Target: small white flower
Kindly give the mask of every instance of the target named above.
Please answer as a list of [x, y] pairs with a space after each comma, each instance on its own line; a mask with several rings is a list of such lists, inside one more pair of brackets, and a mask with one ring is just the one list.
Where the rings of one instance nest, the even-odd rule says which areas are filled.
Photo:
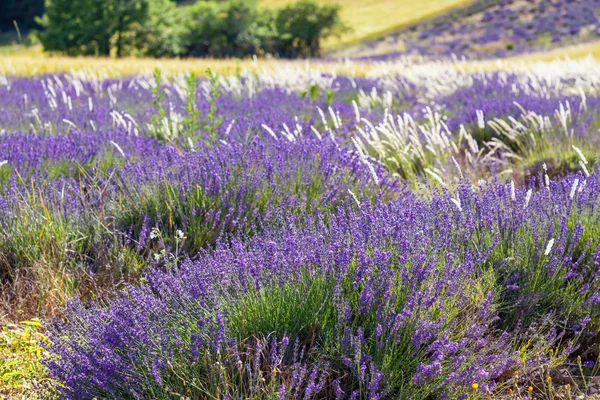
[[460, 199], [461, 198], [457, 195], [456, 199], [452, 198], [451, 201], [457, 206], [458, 210], [462, 212], [462, 207]]
[[178, 239], [182, 239], [184, 238], [184, 234], [181, 230], [177, 230], [176, 232], [176, 236]]
[[452, 156], [452, 160], [454, 164], [458, 171], [461, 178], [463, 177], [463, 174], [460, 166], [456, 160], [454, 156]]
[[362, 153], [359, 154], [361, 160], [367, 167], [370, 173], [373, 180], [378, 187], [379, 184], [379, 179], [376, 172], [374, 167], [373, 166], [369, 161], [366, 155]]
[[319, 140], [322, 140], [322, 136], [321, 135], [315, 127], [311, 125], [310, 128], [311, 130]]
[[588, 164], [588, 162], [583, 153], [579, 148], [573, 145], [572, 144], [572, 148], [575, 150], [579, 157], [582, 162], [586, 165]]
[[323, 111], [318, 105], [317, 108], [317, 109], [319, 113], [323, 124], [326, 130], [329, 130], [329, 128], [327, 120]]
[[156, 229], [155, 227], [153, 228], [152, 229], [150, 235], [150, 239], [154, 239], [159, 237], [160, 236], [160, 232], [157, 227]]
[[359, 207], [361, 206], [360, 202], [355, 194], [349, 189], [348, 190], [348, 191], [351, 196], [354, 200], [358, 206]]
[[360, 123], [361, 118], [359, 109], [357, 104], [355, 100], [352, 100], [352, 102], [355, 114], [356, 122], [357, 124]]
[[234, 120], [236, 119], [233, 119], [228, 126], [225, 133], [225, 136], [228, 136], [232, 128], [236, 121]]
[[120, 146], [115, 142], [111, 140], [110, 142], [125, 159], [126, 157], [126, 156], [124, 152]]
[[271, 128], [264, 124], [262, 124], [261, 127], [269, 133], [274, 139], [278, 140], [278, 138], [277, 136]]
[[527, 208], [531, 199], [532, 193], [532, 189], [529, 189], [526, 194], [526, 196], [524, 208]]
[[579, 164], [583, 171], [586, 178], [589, 178], [590, 176], [590, 174], [584, 162], [583, 161], [579, 161]]
[[67, 119], [63, 119], [62, 121], [74, 129], [77, 129], [77, 126], [71, 121]]
[[432, 177], [433, 178], [443, 186], [445, 187], [446, 185], [441, 176], [429, 168], [425, 168], [425, 172], [431, 175]]
[[551, 251], [554, 244], [555, 240], [554, 238], [551, 238], [546, 247], [544, 255], [547, 256], [549, 255]]
[[586, 185], [586, 181], [584, 179], [584, 182], [583, 180], [579, 186], [578, 192], [581, 193], [582, 193]]
[[[191, 138], [189, 137], [187, 137], [187, 140], [189, 148], [192, 152], [195, 152], [194, 144]], [[223, 142], [223, 140], [220, 141]]]
[[485, 127], [485, 123], [484, 114], [482, 110], [476, 110], [476, 112], [478, 123], [478, 128], [480, 129], [484, 129]]
[[570, 199], [573, 200], [577, 187], [579, 183], [579, 179], [575, 179], [572, 186], [570, 194]]
[[512, 179], [511, 181], [510, 190], [511, 200], [516, 200], [515, 185], [514, 181]]

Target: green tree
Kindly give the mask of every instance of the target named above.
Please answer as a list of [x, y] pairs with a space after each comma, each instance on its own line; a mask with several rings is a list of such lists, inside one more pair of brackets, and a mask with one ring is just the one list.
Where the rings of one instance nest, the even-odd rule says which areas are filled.
[[265, 17], [265, 12], [260, 10], [254, 0], [230, 0], [228, 1], [201, 1], [189, 6], [185, 7], [185, 12], [188, 16], [187, 34], [185, 40], [189, 55], [198, 56], [229, 57], [239, 57], [259, 53], [263, 43], [273, 31], [265, 25], [271, 20]]
[[87, 15], [77, 12], [78, 9], [85, 9], [78, 1], [60, 0], [47, 0], [46, 5], [47, 9], [42, 18], [38, 19], [39, 24], [46, 28], [46, 31], [40, 35], [40, 40], [46, 50], [51, 51], [61, 50], [70, 55], [86, 54], [87, 47], [94, 45], [90, 43], [86, 46], [83, 45], [84, 41], [82, 37], [84, 30], [84, 26], [88, 21]]
[[135, 40], [132, 45], [134, 49], [132, 53], [148, 56], [157, 57], [171, 57], [185, 55], [187, 50], [183, 42], [185, 34], [188, 32], [187, 27], [190, 16], [187, 11], [187, 7], [176, 7], [174, 3], [169, 0], [151, 0], [148, 16], [144, 23], [139, 26], [135, 31]]
[[322, 39], [342, 32], [345, 28], [339, 17], [339, 6], [320, 6], [313, 1], [305, 0], [276, 11], [258, 8], [256, 0], [245, 0], [201, 1], [177, 7], [171, 0], [46, 0], [46, 13], [38, 22], [47, 29], [40, 34], [40, 39], [46, 50], [64, 52], [70, 55], [99, 55], [103, 56], [146, 55], [157, 57], [180, 56], [242, 57], [255, 54], [276, 53], [283, 57], [319, 57]]
[[[45, 49], [49, 51], [61, 51], [71, 55], [93, 55], [108, 56], [112, 53], [119, 57], [128, 54], [135, 53], [135, 49], [147, 38], [156, 31], [156, 25], [151, 27], [152, 22], [163, 28], [163, 16], [171, 13], [175, 6], [168, 0], [46, 0], [46, 12], [39, 22], [46, 30], [40, 34], [40, 39]], [[161, 14], [161, 18], [155, 17]]]
[[281, 56], [293, 58], [300, 57], [319, 57], [321, 49], [321, 41], [326, 38], [331, 36], [338, 35], [347, 29], [341, 20], [339, 13], [340, 5], [328, 5], [320, 6], [312, 0], [303, 0], [297, 3], [291, 4], [285, 7], [278, 12], [275, 23], [279, 38], [278, 51]]
[[108, 33], [111, 39], [116, 36], [115, 46], [117, 58], [123, 56], [124, 48], [126, 45], [126, 37], [128, 33], [134, 30], [136, 26], [142, 25], [149, 19], [149, 5], [147, 0], [110, 0], [106, 2], [109, 7], [106, 13], [106, 21], [108, 24]]

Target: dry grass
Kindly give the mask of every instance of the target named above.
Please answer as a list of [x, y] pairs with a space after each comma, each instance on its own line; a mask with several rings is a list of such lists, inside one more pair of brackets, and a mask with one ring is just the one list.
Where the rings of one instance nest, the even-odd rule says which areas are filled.
[[[353, 0], [317, 0], [322, 4], [338, 4], [342, 6], [341, 12], [342, 20], [354, 30], [339, 39], [334, 39], [325, 43], [325, 47], [329, 48], [358, 41], [370, 37], [375, 36], [416, 21], [443, 13], [449, 10], [473, 2], [471, 0]], [[273, 7], [281, 7], [298, 0], [260, 0], [259, 5]]]
[[592, 57], [600, 61], [600, 40], [592, 42], [576, 45], [562, 47], [546, 51], [537, 52], [524, 54], [508, 58], [496, 60], [469, 61], [460, 65], [467, 71], [491, 71], [521, 67], [538, 63], [547, 63], [559, 60], [575, 60]]
[[590, 55], [597, 59], [600, 59], [600, 41], [593, 41], [593, 42], [559, 48], [548, 51], [522, 55], [514, 58], [515, 60], [532, 61], [551, 61], [560, 58], [567, 58], [576, 59], [585, 57]]
[[[201, 77], [209, 67], [220, 75], [235, 74], [239, 71], [258, 70], [274, 70], [282, 73], [288, 68], [301, 69], [308, 65], [306, 61], [260, 60], [256, 61], [249, 59], [244, 60], [192, 59], [157, 59], [131, 58], [117, 59], [111, 58], [51, 56], [40, 53], [33, 52], [26, 54], [0, 55], [0, 75], [28, 76], [47, 73], [76, 72], [88, 77], [100, 79], [146, 73], [151, 73], [155, 67], [161, 68], [165, 75], [183, 74], [194, 70]], [[553, 61], [559, 59], [579, 59], [590, 56], [600, 60], [600, 41], [557, 49], [547, 52], [533, 53], [500, 60], [471, 61], [456, 63], [443, 63], [439, 66], [452, 67], [469, 72], [480, 71], [488, 71], [525, 66], [532, 63]], [[405, 69], [404, 64], [391, 61], [387, 63], [351, 62], [332, 62], [322, 63], [315, 61], [309, 63], [312, 71], [362, 77], [372, 71], [393, 70], [399, 73]]]
[[[235, 74], [238, 69], [251, 69], [259, 64], [251, 60], [242, 60], [188, 59], [183, 60], [173, 59], [124, 58], [120, 59], [110, 58], [52, 56], [41, 54], [17, 54], [0, 56], [0, 74], [24, 76], [39, 74], [65, 72], [79, 72], [88, 73], [99, 78], [103, 78], [137, 74], [137, 73], [150, 72], [157, 66], [168, 75], [193, 71], [202, 76], [209, 67], [221, 74]], [[282, 62], [260, 60], [261, 67], [278, 65]]]
[[297, 70], [309, 67], [313, 71], [341, 74], [352, 76], [363, 76], [375, 66], [369, 63], [349, 62], [321, 63], [317, 61], [291, 60], [262, 59], [258, 60], [246, 59], [191, 59], [113, 58], [50, 56], [40, 52], [39, 54], [25, 55], [20, 54], [0, 55], [0, 75], [27, 76], [51, 73], [80, 73], [87, 77], [99, 79], [132, 75], [140, 73], [150, 73], [158, 66], [165, 75], [185, 74], [193, 71], [199, 76], [203, 76], [208, 68], [222, 75], [232, 75], [241, 71], [276, 70], [283, 73], [290, 68]]

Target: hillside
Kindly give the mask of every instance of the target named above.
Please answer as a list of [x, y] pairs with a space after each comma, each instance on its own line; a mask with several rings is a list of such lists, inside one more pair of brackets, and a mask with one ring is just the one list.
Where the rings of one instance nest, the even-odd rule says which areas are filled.
[[433, 18], [426, 18], [385, 34], [346, 47], [331, 54], [336, 56], [383, 59], [409, 54], [438, 57], [463, 56], [471, 59], [475, 58], [510, 57], [525, 53], [554, 50], [561, 47], [593, 42], [600, 39], [600, 0], [478, 0], [459, 8], [439, 15]]
[[[345, 23], [351, 27], [352, 31], [340, 38], [332, 40], [326, 43], [326, 47], [330, 48], [359, 41], [371, 37], [380, 35], [405, 25], [410, 24], [422, 19], [445, 13], [455, 8], [472, 2], [472, 0], [421, 0], [417, 2], [410, 0], [318, 0], [322, 4], [338, 3], [342, 5], [341, 16]], [[260, 6], [275, 7], [281, 7], [298, 0], [259, 0]]]

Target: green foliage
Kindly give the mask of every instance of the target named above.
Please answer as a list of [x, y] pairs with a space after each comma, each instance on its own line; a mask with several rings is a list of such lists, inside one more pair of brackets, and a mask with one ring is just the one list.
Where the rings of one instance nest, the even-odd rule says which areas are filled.
[[337, 335], [338, 316], [334, 302], [333, 290], [335, 283], [333, 279], [320, 276], [312, 277], [307, 274], [298, 282], [291, 282], [282, 286], [262, 287], [246, 294], [242, 300], [228, 303], [230, 307], [228, 311], [231, 328], [239, 339], [270, 334], [281, 337], [285, 334], [289, 335], [292, 339], [301, 338], [305, 341], [320, 342], [333, 338]]
[[314, 83], [309, 86], [309, 88], [305, 91], [307, 92], [302, 92], [301, 94], [304, 98], [307, 94], [311, 101], [315, 101], [319, 99], [321, 93], [320, 92], [320, 87], [318, 84]]
[[13, 170], [6, 160], [2, 162], [0, 162], [0, 182], [3, 183], [8, 182], [11, 176], [12, 176]]
[[[166, 181], [157, 184], [142, 186], [133, 190], [130, 196], [124, 196], [119, 203], [120, 211], [118, 226], [124, 229], [133, 226], [134, 232], [140, 232], [145, 218], [149, 218], [151, 225], [160, 227], [163, 239], [167, 246], [172, 245], [173, 238], [177, 236], [176, 227], [185, 225], [186, 229], [184, 233], [187, 239], [182, 245], [182, 249], [190, 255], [197, 252], [208, 244], [213, 244], [221, 234], [235, 232], [239, 230], [249, 234], [253, 232], [255, 222], [250, 211], [254, 206], [260, 209], [264, 209], [270, 201], [272, 191], [271, 187], [258, 188], [254, 191], [248, 191], [233, 200], [223, 194], [210, 195], [201, 187], [185, 192]], [[244, 183], [241, 177], [227, 184], [227, 191], [234, 193], [240, 192], [239, 186]], [[229, 212], [238, 215], [238, 219], [247, 221], [242, 227], [224, 216]], [[196, 213], [198, 209], [206, 210], [211, 209], [215, 211], [212, 216], [208, 212]]]
[[93, 55], [108, 56], [143, 55], [157, 57], [190, 56], [211, 57], [241, 57], [258, 54], [275, 53], [285, 57], [319, 57], [322, 39], [342, 32], [344, 28], [339, 16], [339, 6], [320, 6], [312, 0], [305, 0], [277, 11], [259, 8], [254, 0], [201, 1], [178, 7], [169, 0], [46, 0], [46, 13], [38, 21], [46, 30], [39, 35], [45, 50], [63, 52], [69, 55]]
[[[198, 88], [198, 81], [195, 73], [192, 72], [185, 78], [186, 82], [186, 109], [187, 115], [184, 119], [185, 129], [187, 133], [188, 141], [195, 139], [198, 133], [199, 127], [198, 118], [199, 120], [199, 111], [197, 105], [196, 95]], [[193, 146], [192, 142], [189, 146]]]
[[169, 33], [165, 27], [176, 26], [175, 21], [169, 18], [175, 7], [169, 0], [82, 0], [77, 1], [65, 0], [46, 0], [46, 13], [37, 21], [47, 29], [39, 35], [45, 50], [64, 52], [69, 55], [93, 55], [108, 56], [112, 54], [120, 57], [137, 51], [143, 54], [158, 55], [171, 55], [178, 47], [168, 42]]
[[[304, 90], [305, 91], [300, 91], [299, 95], [302, 97], [308, 97], [312, 101], [318, 100], [321, 96], [321, 88], [316, 84], [311, 84], [308, 89]], [[329, 89], [325, 89], [325, 98], [327, 106], [332, 107], [335, 94], [335, 90], [331, 88], [327, 88]]]
[[291, 58], [302, 57], [320, 57], [321, 41], [325, 38], [342, 33], [346, 28], [339, 17], [340, 5], [328, 5], [320, 6], [312, 0], [303, 0], [297, 3], [289, 5], [279, 11], [275, 19], [275, 23], [279, 39], [277, 48], [280, 55]]
[[184, 37], [188, 31], [187, 30], [185, 21], [189, 18], [184, 7], [178, 10], [170, 0], [144, 0], [149, 2], [150, 7], [147, 18], [139, 27], [135, 32], [134, 41], [129, 53], [155, 57], [172, 57], [186, 55], [186, 49], [184, 41]]
[[[85, 212], [79, 216], [66, 214], [55, 209], [56, 204], [52, 204], [52, 194], [44, 187], [17, 174], [18, 181], [30, 187], [30, 191], [15, 199], [9, 206], [14, 217], [8, 224], [3, 225], [0, 234], [0, 278], [3, 284], [0, 291], [0, 315], [5, 313], [13, 319], [22, 317], [25, 311], [31, 316], [31, 310], [53, 312], [88, 283], [91, 270], [98, 276], [119, 279], [124, 275], [136, 275], [144, 262], [136, 250], [124, 247], [122, 235], [110, 225], [107, 210], [101, 210], [84, 200]], [[48, 161], [48, 171], [56, 176], [76, 176], [89, 189], [89, 193], [102, 191], [106, 188], [97, 183], [85, 169], [92, 166], [59, 162], [54, 166]], [[97, 172], [112, 168], [115, 162], [112, 154], [108, 152], [93, 164]], [[19, 296], [19, 306], [3, 301], [12, 296]], [[25, 288], [19, 286], [25, 281], [29, 282]]]
[[[339, 359], [343, 350], [341, 346], [350, 331], [354, 334], [360, 330], [364, 336], [364, 345], [355, 350], [370, 357], [386, 375], [389, 393], [394, 394], [394, 398], [429, 398], [437, 382], [415, 386], [411, 380], [417, 367], [426, 357], [421, 348], [415, 348], [413, 341], [416, 321], [409, 320], [401, 329], [384, 329], [378, 333], [378, 318], [375, 312], [361, 312], [361, 297], [365, 286], [356, 284], [355, 269], [350, 267], [339, 285], [334, 276], [316, 275], [307, 270], [303, 271], [302, 276], [283, 285], [273, 284], [258, 288], [233, 301], [223, 300], [227, 311], [229, 329], [240, 342], [253, 337], [281, 337], [288, 334], [291, 344], [297, 340], [306, 347], [307, 353], [316, 360], [320, 358]], [[445, 311], [434, 318], [448, 317], [446, 323], [472, 317], [473, 310], [458, 307], [460, 295], [446, 297], [435, 308]], [[396, 284], [387, 298], [380, 299], [385, 305], [386, 310], [397, 313], [403, 309], [409, 290], [402, 278], [398, 277]], [[493, 286], [493, 279], [482, 279], [479, 286], [465, 288], [476, 305], [488, 296]], [[360, 376], [360, 354], [356, 353], [355, 366], [335, 365], [341, 376]], [[363, 387], [358, 388], [359, 382], [349, 379], [344, 390], [348, 393], [360, 388], [362, 394], [368, 391]], [[336, 307], [336, 302], [347, 304], [352, 313], [348, 316], [340, 315]], [[452, 333], [462, 335], [467, 327], [458, 323]], [[438, 268], [445, 268], [441, 260]], [[428, 282], [423, 282], [424, 289]]]
[[274, 34], [270, 25], [272, 20], [271, 11], [258, 9], [255, 1], [241, 0], [230, 0], [221, 2], [211, 1], [200, 1], [183, 9], [187, 23], [187, 33], [183, 41], [187, 47], [187, 54], [192, 56], [231, 57], [241, 57], [260, 53], [268, 40]]
[[153, 70], [154, 85], [149, 88], [153, 95], [152, 103], [157, 111], [152, 116], [150, 123], [152, 127], [151, 132], [159, 141], [164, 142], [166, 139], [165, 134], [162, 129], [161, 125], [166, 116], [166, 112], [162, 104], [164, 95], [164, 92], [161, 87], [162, 81], [162, 70], [158, 67]]
[[218, 76], [209, 68], [206, 73], [209, 79], [210, 83], [210, 93], [207, 99], [210, 105], [209, 114], [207, 115], [207, 119], [206, 128], [210, 136], [210, 143], [214, 143], [216, 140], [217, 129], [222, 123], [223, 115], [216, 116], [217, 110], [216, 102], [220, 95], [220, 85], [218, 80]]
[[167, 113], [163, 105], [164, 96], [165, 94], [162, 88], [162, 71], [157, 67], [153, 72], [154, 78], [154, 84], [150, 89], [153, 95], [152, 103], [157, 111], [152, 115], [149, 133], [158, 140], [163, 143], [169, 142], [176, 146], [182, 146], [188, 149], [194, 149], [194, 144], [202, 135], [201, 128], [208, 132], [209, 138], [204, 142], [208, 145], [212, 145], [216, 142], [217, 130], [222, 124], [223, 117], [217, 114], [218, 109], [216, 103], [221, 94], [218, 76], [209, 68], [206, 73], [210, 84], [210, 90], [206, 98], [210, 106], [208, 114], [202, 118], [202, 124], [200, 124], [200, 113], [198, 109], [196, 96], [198, 91], [199, 84], [195, 73], [191, 73], [185, 77], [186, 88], [185, 89], [186, 97], [185, 116], [173, 112]]
[[327, 100], [327, 104], [330, 108], [333, 104], [334, 96], [335, 92], [334, 89], [330, 88], [328, 88], [325, 93], [326, 95]]
[[[535, 231], [538, 227], [527, 224], [517, 227], [497, 227], [499, 235], [491, 234], [489, 227], [482, 226], [478, 227], [472, 241], [482, 247], [491, 246], [495, 243], [494, 249], [486, 263], [482, 264], [482, 274], [489, 274], [496, 283], [496, 296], [495, 303], [498, 307], [502, 329], [510, 329], [521, 323], [527, 326], [539, 324], [550, 314], [558, 321], [578, 321], [585, 317], [589, 310], [585, 305], [589, 298], [582, 294], [582, 287], [588, 284], [595, 271], [592, 255], [599, 243], [600, 233], [600, 214], [595, 210], [577, 210], [577, 205], [573, 202], [573, 208], [563, 216], [549, 216], [552, 226], [556, 231], [555, 236], [567, 235], [567, 247], [554, 257], [566, 261], [556, 266], [551, 265], [552, 255], [548, 252], [558, 245], [547, 235], [540, 235]], [[565, 276], [574, 262], [580, 266], [579, 275], [565, 280]], [[579, 237], [574, 233], [579, 230], [584, 233]]]
[[42, 325], [38, 319], [33, 320], [23, 321], [18, 325], [11, 324], [4, 326], [0, 332], [0, 397], [5, 395], [11, 397], [19, 392], [28, 393], [28, 396], [33, 396], [34, 391], [38, 391], [49, 383], [45, 368], [40, 362], [42, 355], [48, 354], [40, 345], [47, 342], [47, 338], [41, 331]]

